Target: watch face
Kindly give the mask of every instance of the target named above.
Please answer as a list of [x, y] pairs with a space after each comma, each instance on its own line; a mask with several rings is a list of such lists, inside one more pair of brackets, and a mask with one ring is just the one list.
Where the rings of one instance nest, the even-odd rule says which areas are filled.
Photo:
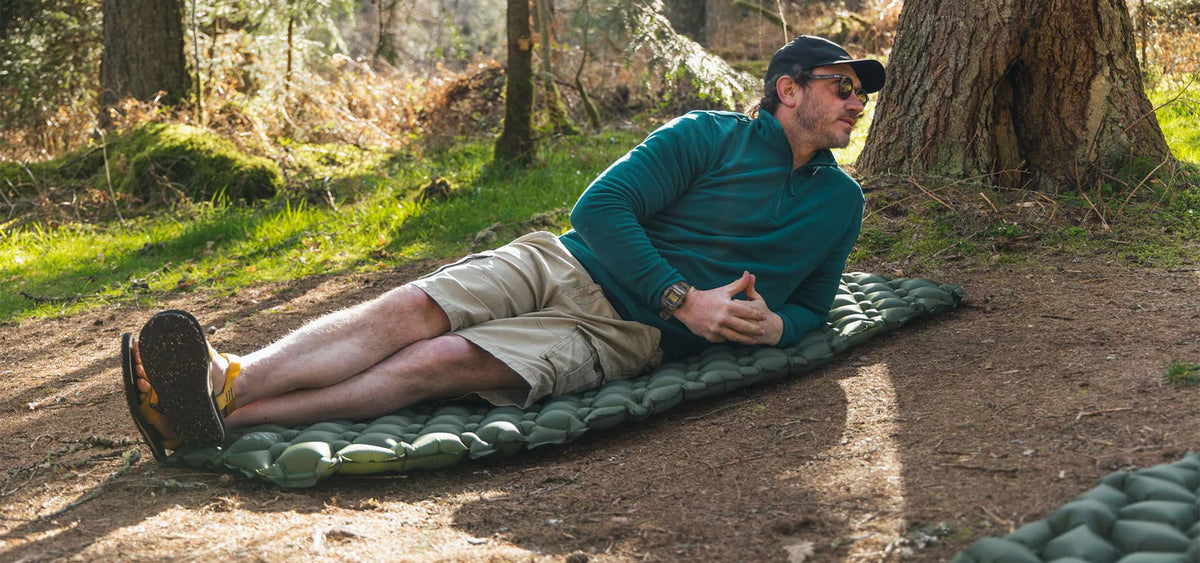
[[683, 282], [679, 282], [668, 287], [662, 298], [662, 308], [672, 311], [679, 308], [685, 300], [690, 286]]
[[669, 308], [674, 309], [679, 307], [683, 301], [684, 294], [678, 292], [675, 288], [671, 288], [666, 297], [666, 303]]
[[666, 289], [660, 301], [661, 310], [659, 316], [665, 320], [670, 319], [675, 311], [682, 306], [691, 287], [685, 282], [677, 282]]

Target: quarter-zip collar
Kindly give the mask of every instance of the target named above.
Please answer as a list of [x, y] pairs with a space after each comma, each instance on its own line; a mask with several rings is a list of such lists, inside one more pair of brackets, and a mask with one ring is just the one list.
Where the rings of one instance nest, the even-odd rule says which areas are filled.
[[[821, 149], [807, 162], [798, 167], [791, 169], [786, 179], [773, 215], [778, 216], [784, 203], [784, 197], [795, 197], [797, 192], [797, 185], [810, 179], [816, 175], [820, 169], [830, 167], [839, 167], [836, 159], [830, 149]], [[790, 142], [778, 120], [769, 112], [760, 110], [755, 121], [756, 132], [765, 140], [765, 145], [784, 162], [790, 164], [793, 158]]]
[[[790, 142], [779, 121], [769, 112], [760, 109], [755, 120], [756, 133], [763, 137], [767, 145], [773, 151], [790, 163], [794, 159]], [[821, 149], [807, 162], [792, 170], [791, 178], [796, 178], [801, 171], [810, 176], [816, 173], [816, 167], [838, 166], [836, 159], [830, 149]]]

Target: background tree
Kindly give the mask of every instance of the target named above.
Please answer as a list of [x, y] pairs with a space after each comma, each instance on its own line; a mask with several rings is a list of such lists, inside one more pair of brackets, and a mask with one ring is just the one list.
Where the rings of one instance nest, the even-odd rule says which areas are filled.
[[676, 31], [702, 44], [705, 44], [705, 27], [707, 23], [707, 13], [706, 6], [707, 0], [664, 0], [664, 13]]
[[549, 0], [535, 0], [539, 33], [540, 59], [541, 72], [540, 81], [542, 85], [543, 97], [543, 102], [551, 131], [556, 134], [575, 135], [580, 133], [570, 120], [556, 84], [553, 72], [553, 18]]
[[392, 30], [395, 25], [397, 8], [402, 0], [371, 0], [377, 7], [377, 41], [373, 56], [386, 61], [391, 65], [395, 65], [400, 54], [399, 49]]
[[532, 161], [536, 154], [536, 145], [533, 137], [532, 118], [533, 96], [532, 47], [529, 0], [507, 0], [507, 57], [505, 99], [505, 114], [501, 132], [494, 146], [494, 160], [501, 164], [525, 164]]
[[98, 79], [97, 66], [100, 55], [101, 19], [90, 4], [71, 0], [0, 0], [0, 148], [9, 142], [14, 146], [31, 147], [37, 152], [54, 153], [68, 148], [80, 138], [86, 138], [94, 120]]
[[100, 67], [100, 87], [101, 125], [106, 127], [110, 124], [108, 110], [127, 97], [142, 101], [153, 100], [162, 90], [168, 103], [174, 103], [188, 93], [190, 83], [184, 56], [184, 40], [180, 0], [103, 0], [103, 54]]
[[1029, 185], [1041, 191], [1057, 192], [1068, 186], [1083, 187], [1139, 158], [1155, 165], [1172, 157], [1144, 90], [1129, 15], [1123, 0], [997, 0], [984, 5], [968, 0], [945, 0], [937, 2], [913, 2], [904, 4], [885, 86], [858, 167], [863, 174], [911, 173], [959, 177], [992, 175], [1005, 186]]

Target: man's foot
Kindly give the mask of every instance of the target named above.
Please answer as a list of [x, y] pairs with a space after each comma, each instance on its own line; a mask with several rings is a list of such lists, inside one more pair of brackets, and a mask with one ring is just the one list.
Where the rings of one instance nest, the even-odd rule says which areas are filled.
[[[134, 372], [138, 394], [139, 404], [148, 405], [157, 410], [157, 396], [151, 396], [153, 389], [147, 377], [138, 352], [138, 344], [135, 339], [132, 343], [132, 352]], [[171, 427], [169, 422], [165, 416], [159, 416], [149, 422], [165, 440], [178, 442], [178, 437]]]
[[228, 360], [213, 353], [198, 322], [190, 315], [181, 311], [164, 311], [151, 318], [143, 328], [138, 339], [134, 363], [135, 385], [142, 398], [152, 395], [156, 398], [157, 409], [164, 417], [147, 422], [161, 435], [166, 437], [171, 430], [187, 446], [223, 445], [225, 438], [222, 410], [229, 406], [223, 395], [220, 405], [213, 395], [213, 387], [224, 390]]
[[137, 352], [137, 344], [132, 334], [127, 333], [122, 336], [122, 362], [123, 384], [129, 410], [135, 426], [156, 459], [162, 462], [166, 459], [168, 449], [177, 449], [181, 444], [165, 417], [157, 409], [157, 397], [146, 380]]
[[[125, 363], [126, 379], [132, 379], [136, 394], [129, 396], [131, 410], [134, 414], [135, 423], [143, 433], [147, 443], [160, 461], [165, 457], [165, 450], [178, 449], [182, 444], [172, 427], [169, 420], [157, 410], [157, 397], [143, 367], [138, 349], [138, 342], [130, 333], [123, 336], [122, 350]], [[240, 368], [237, 356], [220, 355], [214, 353], [210, 365], [210, 379], [214, 388], [221, 386], [225, 388], [218, 400], [222, 405], [222, 414], [227, 414], [233, 410], [232, 382]], [[156, 435], [152, 436], [145, 435], [147, 430]], [[151, 429], [142, 429], [146, 425]], [[229, 401], [222, 401], [226, 396]]]

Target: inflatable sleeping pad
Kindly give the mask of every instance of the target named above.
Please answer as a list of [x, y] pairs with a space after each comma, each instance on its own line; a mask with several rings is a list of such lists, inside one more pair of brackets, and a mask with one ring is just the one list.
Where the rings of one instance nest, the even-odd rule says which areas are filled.
[[1059, 563], [1200, 563], [1200, 455], [1190, 451], [1180, 461], [1133, 472], [1117, 471], [1103, 478], [1098, 486], [1060, 507], [1045, 519], [1027, 524], [1004, 537], [979, 539], [954, 558], [951, 563], [1036, 563], [1053, 561]]
[[965, 295], [961, 288], [924, 279], [895, 278], [859, 273], [845, 273], [825, 328], [808, 333], [796, 346], [747, 348], [714, 347], [686, 361], [666, 363], [638, 378], [610, 382], [598, 389], [546, 399], [526, 409], [455, 402], [420, 405], [369, 421], [334, 420], [297, 428], [261, 425], [231, 432], [224, 447], [182, 448], [169, 455], [167, 463], [202, 469], [236, 471], [286, 487], [309, 487], [333, 474], [372, 474], [443, 468], [464, 460], [494, 455], [512, 455], [524, 449], [567, 443], [587, 432], [638, 421], [667, 410], [685, 401], [722, 394], [746, 386], [796, 375], [830, 362], [838, 353], [920, 317], [954, 309]]

